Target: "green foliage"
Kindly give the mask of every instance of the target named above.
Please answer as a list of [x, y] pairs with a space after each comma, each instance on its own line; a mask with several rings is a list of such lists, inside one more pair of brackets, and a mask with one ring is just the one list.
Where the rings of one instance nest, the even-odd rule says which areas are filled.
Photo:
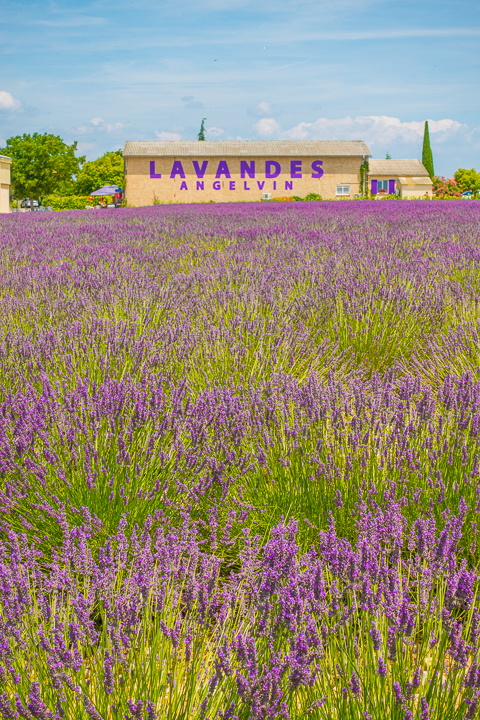
[[72, 195], [66, 196], [50, 195], [43, 198], [43, 205], [49, 207], [56, 211], [67, 210], [85, 209], [86, 206], [90, 204], [88, 196], [78, 196]]
[[123, 155], [121, 149], [113, 152], [107, 152], [99, 158], [93, 161], [85, 163], [78, 174], [75, 186], [75, 192], [80, 195], [87, 195], [105, 185], [116, 185], [123, 188], [124, 182], [124, 164]]
[[428, 173], [433, 180], [434, 174], [433, 156], [430, 144], [429, 133], [428, 121], [425, 122], [422, 157], [422, 162]]
[[320, 195], [316, 193], [310, 193], [304, 198], [302, 198], [298, 196], [293, 196], [294, 201], [321, 201], [322, 199], [321, 195]]
[[73, 192], [74, 182], [74, 177], [85, 160], [84, 156], [76, 157], [77, 141], [68, 146], [59, 136], [45, 133], [43, 134], [35, 133], [31, 135], [25, 134], [9, 138], [5, 147], [0, 149], [0, 153], [12, 157], [11, 176], [12, 174], [11, 191], [12, 196], [17, 199], [28, 198], [39, 199], [49, 194]]
[[368, 188], [366, 188], [366, 181], [367, 175], [369, 171], [369, 164], [368, 160], [365, 160], [360, 167], [360, 191], [364, 196], [368, 195]]
[[386, 159], [388, 160], [392, 159], [388, 151], [386, 154]]
[[205, 141], [205, 128], [204, 123], [206, 119], [207, 118], [203, 118], [201, 122], [201, 125], [200, 130], [197, 137], [199, 141]]
[[480, 174], [473, 167], [470, 171], [459, 167], [454, 176], [454, 177], [459, 189], [461, 192], [472, 191], [477, 198], [480, 193]]

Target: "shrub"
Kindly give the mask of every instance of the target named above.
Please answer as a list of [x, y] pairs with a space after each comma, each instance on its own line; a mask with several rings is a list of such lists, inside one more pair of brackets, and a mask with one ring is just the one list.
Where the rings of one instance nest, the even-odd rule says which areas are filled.
[[302, 198], [298, 196], [294, 196], [288, 199], [292, 199], [296, 201], [321, 201], [322, 199], [321, 195], [314, 193], [310, 193], [304, 198]]
[[457, 198], [461, 197], [461, 193], [455, 178], [448, 178], [435, 176], [432, 178], [433, 182], [433, 192], [435, 197], [442, 198]]
[[42, 202], [42, 206], [52, 207], [54, 211], [84, 209], [88, 205], [94, 204], [89, 200], [89, 196], [59, 196], [51, 195], [44, 198]]

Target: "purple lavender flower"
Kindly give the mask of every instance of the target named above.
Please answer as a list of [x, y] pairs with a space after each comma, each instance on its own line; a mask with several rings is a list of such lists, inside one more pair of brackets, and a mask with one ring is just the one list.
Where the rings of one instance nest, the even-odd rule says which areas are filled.
[[390, 662], [395, 662], [397, 658], [397, 643], [396, 632], [395, 628], [390, 627], [388, 630], [387, 644], [388, 650], [388, 658]]
[[131, 713], [131, 718], [128, 720], [143, 720], [143, 703], [140, 699], [136, 704], [132, 699], [127, 700], [127, 705]]
[[468, 708], [467, 712], [464, 716], [463, 720], [471, 720], [475, 717], [479, 702], [479, 697], [478, 692], [471, 699], [465, 698], [465, 702]]
[[84, 693], [83, 698], [83, 703], [85, 711], [88, 716], [92, 720], [104, 720], [100, 714], [95, 707], [90, 699]]
[[147, 719], [145, 720], [156, 720], [160, 716], [156, 713], [155, 708], [155, 704], [151, 701], [147, 701], [146, 706], [147, 715]]
[[393, 684], [393, 690], [395, 698], [397, 705], [402, 706], [402, 707], [405, 705], [406, 699], [401, 687], [397, 680]]
[[382, 657], [379, 657], [378, 660], [377, 671], [379, 676], [383, 679], [385, 679], [387, 674], [387, 668], [384, 661]]
[[420, 720], [429, 720], [430, 716], [429, 707], [427, 701], [425, 697], [422, 697], [420, 701]]
[[14, 720], [17, 716], [17, 714], [12, 708], [7, 694], [4, 690], [0, 695], [0, 711], [6, 720]]
[[53, 716], [53, 712], [49, 710], [43, 701], [40, 695], [40, 688], [39, 683], [36, 681], [31, 684], [28, 707], [31, 715], [40, 720], [50, 720]]
[[381, 648], [382, 644], [382, 637], [374, 621], [372, 620], [370, 635], [372, 639], [372, 642], [375, 652], [379, 652]]
[[352, 672], [350, 686], [353, 694], [358, 696], [359, 695], [360, 695], [362, 691], [361, 686], [360, 679], [357, 674], [353, 670]]
[[104, 678], [103, 682], [105, 691], [108, 694], [112, 694], [114, 690], [115, 680], [113, 671], [115, 662], [113, 654], [107, 649], [104, 656]]

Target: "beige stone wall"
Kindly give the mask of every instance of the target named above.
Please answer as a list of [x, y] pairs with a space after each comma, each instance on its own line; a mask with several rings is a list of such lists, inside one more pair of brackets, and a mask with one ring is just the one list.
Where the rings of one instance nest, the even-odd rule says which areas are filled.
[[406, 186], [404, 185], [400, 186], [400, 193], [402, 198], [411, 198], [415, 197], [419, 198], [424, 197], [427, 193], [429, 197], [433, 197], [432, 185], [428, 184], [429, 185], [416, 185]]
[[0, 158], [0, 213], [5, 213], [10, 212], [9, 201], [10, 173], [11, 160]]
[[[323, 161], [323, 176], [319, 179], [312, 178], [312, 164], [317, 158], [311, 157], [209, 157], [201, 158], [189, 157], [177, 158], [164, 156], [159, 158], [139, 157], [125, 157], [127, 203], [131, 206], [147, 206], [153, 204], [155, 198], [164, 203], [185, 203], [214, 201], [219, 202], [233, 202], [260, 201], [263, 193], [271, 193], [272, 197], [288, 197], [297, 196], [304, 197], [310, 193], [318, 193], [324, 198], [335, 198], [337, 184], [350, 185], [350, 197], [359, 192], [361, 157], [318, 158]], [[281, 164], [281, 174], [275, 179], [265, 179], [265, 161], [275, 161]], [[255, 178], [241, 177], [241, 160], [249, 162], [255, 160]], [[222, 159], [227, 162], [231, 178], [221, 177], [217, 182], [215, 177], [219, 163]], [[170, 178], [174, 161], [181, 161], [186, 178], [181, 178], [178, 174], [174, 179]], [[291, 178], [291, 162], [301, 163], [302, 178]], [[209, 161], [203, 179], [196, 177], [193, 161], [197, 162], [200, 169], [204, 162]], [[150, 179], [150, 162], [155, 159], [155, 174], [161, 174], [162, 178]]]

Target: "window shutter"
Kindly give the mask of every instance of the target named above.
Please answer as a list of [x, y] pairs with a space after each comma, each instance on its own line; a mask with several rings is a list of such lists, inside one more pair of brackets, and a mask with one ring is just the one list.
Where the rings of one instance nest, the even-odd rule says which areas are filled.
[[378, 184], [377, 180], [372, 179], [371, 182], [371, 191], [372, 195], [376, 195], [377, 194]]
[[395, 194], [395, 179], [389, 179], [389, 194]]

